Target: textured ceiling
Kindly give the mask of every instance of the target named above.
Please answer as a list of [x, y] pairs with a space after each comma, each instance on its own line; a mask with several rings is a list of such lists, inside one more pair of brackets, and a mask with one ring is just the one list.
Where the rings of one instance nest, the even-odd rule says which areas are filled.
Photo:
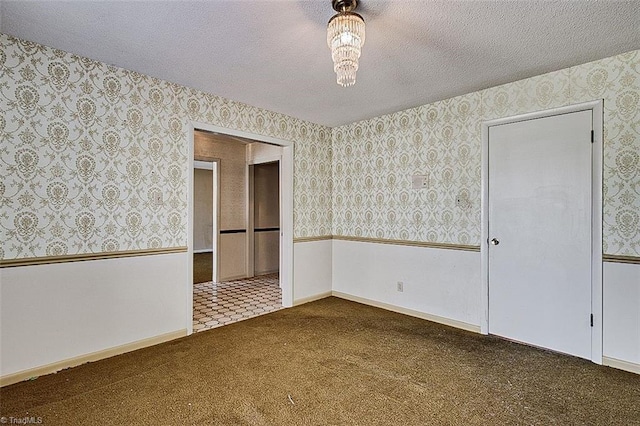
[[215, 94], [324, 125], [335, 126], [412, 107], [640, 48], [640, 1], [421, 1], [361, 0], [358, 10], [367, 23], [367, 34], [355, 87], [343, 88], [336, 84], [329, 50], [326, 44], [326, 24], [333, 13], [330, 0], [298, 1], [243, 0], [227, 1], [4, 1], [0, 3], [0, 31], [9, 34]]

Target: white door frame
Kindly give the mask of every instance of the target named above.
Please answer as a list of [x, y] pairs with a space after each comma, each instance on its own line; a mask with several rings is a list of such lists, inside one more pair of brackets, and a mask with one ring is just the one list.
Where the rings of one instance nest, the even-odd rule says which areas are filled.
[[200, 130], [249, 139], [270, 144], [282, 146], [282, 157], [280, 165], [281, 175], [281, 242], [282, 246], [281, 257], [280, 283], [282, 290], [282, 307], [293, 307], [294, 286], [293, 277], [293, 156], [294, 146], [293, 142], [239, 130], [217, 126], [205, 123], [192, 121], [188, 129], [188, 166], [190, 171], [188, 175], [188, 234], [187, 249], [189, 262], [185, 284], [187, 288], [186, 312], [185, 319], [187, 334], [192, 334], [193, 330], [193, 235], [193, 174], [194, 152], [194, 131]]
[[574, 105], [487, 121], [482, 123], [482, 152], [481, 203], [481, 267], [482, 285], [481, 300], [482, 306], [481, 333], [488, 334], [489, 330], [489, 257], [488, 253], [489, 205], [488, 171], [489, 167], [489, 128], [495, 126], [582, 111], [591, 110], [593, 122], [592, 179], [591, 185], [592, 195], [592, 230], [591, 253], [592, 304], [593, 322], [591, 344], [591, 360], [595, 363], [602, 364], [603, 297], [602, 274], [602, 211], [603, 195], [602, 191], [603, 145], [603, 100], [597, 100]]

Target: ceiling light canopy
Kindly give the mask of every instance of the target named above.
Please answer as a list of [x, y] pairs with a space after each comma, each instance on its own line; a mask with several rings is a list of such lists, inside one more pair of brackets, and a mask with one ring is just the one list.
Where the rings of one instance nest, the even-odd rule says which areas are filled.
[[354, 85], [356, 80], [356, 73], [358, 69], [358, 61], [361, 54], [361, 48], [364, 44], [365, 40], [365, 23], [363, 18], [358, 14], [352, 11], [357, 7], [357, 0], [332, 0], [332, 6], [338, 13], [331, 18], [328, 23], [327, 36], [327, 43], [331, 50], [334, 64], [334, 70], [337, 75], [337, 83], [342, 86], [346, 87]]

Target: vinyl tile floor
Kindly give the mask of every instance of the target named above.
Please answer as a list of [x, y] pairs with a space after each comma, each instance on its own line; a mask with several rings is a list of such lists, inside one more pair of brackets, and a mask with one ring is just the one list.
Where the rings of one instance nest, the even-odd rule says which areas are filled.
[[194, 299], [193, 306], [193, 331], [198, 332], [229, 324], [277, 310], [281, 308], [281, 290], [279, 286], [279, 275], [275, 273], [256, 277], [218, 283], [208, 282], [194, 284], [193, 295]]

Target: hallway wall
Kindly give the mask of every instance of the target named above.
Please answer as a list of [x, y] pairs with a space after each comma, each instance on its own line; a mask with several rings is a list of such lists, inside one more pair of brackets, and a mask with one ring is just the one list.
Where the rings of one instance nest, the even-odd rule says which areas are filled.
[[224, 138], [210, 132], [196, 131], [194, 135], [194, 159], [204, 161], [218, 160], [219, 174], [220, 207], [219, 228], [220, 232], [218, 252], [219, 256], [219, 269], [218, 276], [219, 280], [227, 280], [247, 277], [246, 258], [246, 223], [247, 203], [246, 146], [242, 143]]

